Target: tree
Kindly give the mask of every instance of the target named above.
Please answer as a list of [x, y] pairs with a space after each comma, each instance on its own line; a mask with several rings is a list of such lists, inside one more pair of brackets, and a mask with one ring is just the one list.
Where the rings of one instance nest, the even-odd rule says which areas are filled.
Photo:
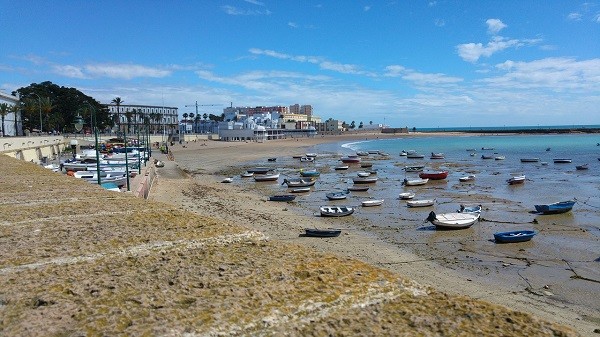
[[202, 117], [203, 117], [204, 120], [207, 120], [208, 118], [208, 114], [206, 113], [204, 113]]
[[350, 129], [354, 129], [356, 126], [355, 121], [352, 121], [350, 125]]
[[362, 127], [364, 126], [362, 121], [361, 121], [358, 127], [360, 129], [364, 128]]
[[17, 102], [17, 103], [13, 105], [8, 109], [13, 113], [14, 119], [14, 124], [15, 136], [17, 136], [19, 135], [18, 120], [18, 116], [19, 112], [21, 112], [23, 106], [21, 102]]
[[111, 102], [111, 103], [116, 105], [117, 111], [116, 115], [116, 120], [118, 125], [119, 131], [121, 131], [121, 127], [120, 110], [120, 106], [124, 101], [119, 97], [115, 97]]
[[75, 131], [73, 122], [81, 106], [88, 104], [92, 105], [97, 113], [96, 114], [97, 125], [103, 130], [108, 125], [113, 125], [109, 112], [97, 101], [93, 97], [89, 96], [74, 88], [59, 86], [48, 81], [40, 83], [34, 83], [18, 89], [11, 94], [15, 95], [18, 93], [21, 98], [22, 105], [21, 111], [25, 113], [21, 115], [23, 129], [31, 129], [39, 127], [39, 115], [40, 105], [42, 98], [47, 97], [52, 103], [47, 117], [50, 124], [56, 128], [62, 126], [62, 132], [71, 132]]
[[[194, 119], [195, 114], [193, 113], [189, 113], [189, 114], [188, 116], [189, 118], [193, 123]], [[195, 129], [194, 127], [194, 131], [195, 133]]]
[[41, 97], [39, 102], [41, 111], [43, 112], [43, 116], [42, 119], [47, 121], [42, 125], [46, 125], [48, 131], [52, 130], [54, 125], [55, 125], [55, 122], [51, 121], [51, 118], [50, 118], [52, 110], [55, 108], [52, 101], [49, 97]]
[[369, 121], [369, 124], [372, 125], [373, 123], [373, 121]]
[[6, 103], [1, 103], [0, 106], [0, 115], [2, 126], [1, 125], [2, 137], [6, 136], [5, 135], [5, 124], [4, 126], [5, 117], [9, 112], [10, 110], [9, 105]]
[[187, 117], [189, 116], [188, 113], [185, 113], [182, 115], [184, 119], [184, 133], [188, 132], [187, 131]]
[[202, 118], [200, 114], [199, 113], [196, 117], [195, 115], [194, 124], [194, 131], [197, 132], [197, 125], [201, 120]]
[[157, 126], [155, 127], [155, 131], [158, 130], [158, 127], [163, 117], [162, 118], [162, 114], [158, 113], [157, 112], [154, 118], [153, 118], [155, 122], [155, 123]]
[[127, 122], [127, 133], [130, 133], [131, 122], [132, 122], [133, 117], [136, 113], [136, 109], [132, 109], [132, 111], [131, 112], [128, 108], [125, 113], [125, 115]]

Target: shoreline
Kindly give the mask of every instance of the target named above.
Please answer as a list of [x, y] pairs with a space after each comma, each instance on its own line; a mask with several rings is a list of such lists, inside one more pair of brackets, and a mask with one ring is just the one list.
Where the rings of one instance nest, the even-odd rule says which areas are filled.
[[[291, 139], [271, 141], [267, 143], [231, 143], [210, 141], [204, 142], [190, 142], [172, 147], [176, 162], [172, 163], [187, 171], [192, 176], [176, 177], [176, 184], [168, 177], [160, 176], [157, 186], [153, 187], [149, 199], [173, 204], [202, 215], [209, 215], [233, 223], [240, 223], [263, 232], [274, 240], [303, 245], [319, 251], [358, 259], [372, 265], [387, 269], [402, 276], [445, 292], [481, 299], [513, 309], [531, 313], [541, 318], [573, 327], [581, 333], [592, 331], [600, 326], [600, 322], [591, 322], [586, 319], [586, 308], [560, 303], [548, 297], [525, 291], [516, 291], [508, 284], [500, 284], [484, 278], [473, 277], [441, 265], [438, 261], [425, 259], [399, 246], [385, 242], [370, 234], [365, 226], [355, 226], [339, 238], [322, 240], [308, 240], [297, 235], [306, 227], [324, 227], [336, 223], [331, 220], [312, 216], [309, 211], [287, 205], [275, 205], [264, 201], [261, 193], [232, 184], [219, 184], [223, 176], [239, 174], [247, 163], [271, 156], [290, 156], [298, 154], [318, 144], [359, 141], [386, 138], [399, 138], [417, 136], [412, 134], [399, 135], [376, 133], [318, 137], [311, 139]], [[227, 205], [239, 208], [239, 212], [225, 215], [208, 200], [199, 199], [193, 192], [180, 192], [190, 187], [190, 178], [200, 190], [211, 188], [220, 190], [229, 199]], [[465, 133], [420, 133], [418, 136], [465, 135]]]

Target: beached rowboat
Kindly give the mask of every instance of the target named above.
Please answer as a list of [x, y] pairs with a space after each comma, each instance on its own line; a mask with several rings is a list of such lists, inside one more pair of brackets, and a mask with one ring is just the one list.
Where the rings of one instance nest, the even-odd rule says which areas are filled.
[[399, 198], [403, 200], [408, 200], [414, 198], [415, 194], [416, 193], [409, 192], [399, 193]]
[[419, 200], [408, 200], [406, 203], [408, 207], [424, 207], [433, 206], [435, 202], [435, 199], [423, 199]]
[[341, 229], [322, 229], [310, 228], [306, 228], [305, 231], [305, 236], [314, 237], [336, 237], [340, 235], [341, 233]]
[[361, 202], [362, 206], [366, 207], [377, 206], [382, 205], [384, 201], [384, 199], [378, 199], [376, 200], [366, 200]]
[[432, 211], [426, 220], [430, 222], [438, 228], [447, 229], [462, 229], [471, 227], [473, 224], [479, 220], [480, 214], [478, 213], [449, 213], [437, 214]]
[[320, 212], [321, 216], [326, 217], [341, 217], [350, 215], [354, 212], [354, 208], [349, 206], [324, 206], [320, 207]]
[[558, 214], [567, 212], [571, 210], [576, 202], [576, 200], [569, 200], [567, 201], [558, 202], [550, 204], [534, 205], [536, 211], [545, 214]]
[[426, 184], [429, 180], [430, 179], [421, 179], [421, 178], [409, 180], [405, 178], [402, 183], [403, 185], [408, 186], [415, 186], [422, 185]]
[[519, 230], [517, 231], [502, 232], [494, 233], [494, 238], [496, 242], [501, 243], [510, 243], [530, 241], [538, 232], [531, 230]]

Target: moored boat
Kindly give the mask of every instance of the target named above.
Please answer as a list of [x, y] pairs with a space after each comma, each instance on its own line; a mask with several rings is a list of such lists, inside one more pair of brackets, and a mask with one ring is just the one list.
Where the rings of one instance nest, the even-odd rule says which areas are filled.
[[301, 179], [284, 179], [282, 185], [285, 184], [289, 187], [308, 187], [312, 186], [316, 183], [316, 179], [315, 178], [311, 178], [307, 179], [299, 178]]
[[431, 159], [444, 159], [445, 157], [446, 156], [442, 153], [436, 153], [432, 152], [430, 158]]
[[300, 171], [300, 175], [303, 177], [316, 177], [320, 176], [320, 172], [315, 169], [305, 170], [301, 169]]
[[361, 158], [359, 157], [353, 157], [347, 156], [349, 157], [342, 157], [340, 160], [344, 163], [359, 163], [361, 162]]
[[471, 227], [474, 223], [478, 221], [480, 217], [480, 213], [449, 213], [437, 214], [431, 210], [427, 219], [426, 220], [430, 222], [438, 228], [447, 229], [462, 229]]
[[589, 168], [588, 165], [589, 164], [581, 164], [583, 165], [578, 165], [576, 166], [576, 170], [587, 170]]
[[294, 195], [289, 194], [285, 194], [283, 195], [277, 195], [271, 196], [269, 197], [269, 201], [273, 201], [284, 202], [292, 201], [297, 197]]
[[320, 212], [321, 216], [328, 217], [339, 217], [351, 215], [354, 211], [354, 208], [350, 206], [324, 206], [320, 207]]
[[402, 183], [403, 185], [408, 186], [415, 186], [424, 185], [430, 180], [428, 179], [421, 179], [423, 178], [412, 179], [410, 180], [405, 178]]
[[461, 182], [465, 182], [474, 181], [475, 179], [475, 175], [467, 175], [469, 176], [464, 176], [459, 178], [460, 183]]
[[221, 182], [222, 183], [231, 183], [233, 182], [233, 178], [231, 177], [226, 177], [228, 178], [224, 178]]
[[364, 192], [368, 190], [370, 188], [367, 186], [356, 185], [348, 187], [348, 191], [359, 192]]
[[537, 212], [545, 214], [558, 214], [567, 212], [571, 210], [576, 202], [576, 200], [567, 200], [569, 201], [564, 201], [548, 204], [534, 205]]
[[419, 177], [423, 179], [437, 180], [441, 180], [446, 179], [449, 173], [448, 171], [425, 171], [420, 173], [419, 172]]
[[362, 172], [357, 172], [357, 176], [360, 177], [367, 177], [371, 175], [371, 173], [369, 172], [360, 171]]
[[525, 175], [521, 175], [517, 176], [514, 176], [508, 179], [507, 182], [510, 185], [523, 184], [525, 181]]
[[309, 187], [300, 187], [296, 188], [293, 188], [289, 191], [292, 193], [303, 193], [310, 192], [311, 188]]
[[418, 172], [423, 171], [423, 170], [425, 166], [419, 165], [417, 166], [406, 166], [403, 168], [405, 172]]
[[305, 236], [314, 237], [336, 237], [340, 235], [341, 233], [341, 229], [322, 229], [310, 228], [306, 228], [305, 231]]
[[407, 200], [411, 199], [415, 197], [415, 193], [409, 192], [399, 193], [399, 198], [403, 200]]
[[572, 159], [566, 158], [554, 158], [553, 161], [555, 163], [571, 163], [572, 161]]
[[410, 207], [426, 207], [433, 206], [435, 203], [435, 199], [421, 199], [419, 200], [410, 200], [406, 201], [407, 206]]
[[367, 177], [357, 177], [353, 178], [354, 185], [355, 184], [367, 184], [376, 183], [378, 179], [376, 176], [369, 176]]
[[494, 238], [496, 242], [501, 243], [510, 243], [530, 241], [537, 233], [536, 231], [532, 230], [518, 230], [516, 231], [502, 232], [494, 233]]
[[481, 159], [494, 159], [494, 156], [492, 155], [486, 155], [484, 153], [481, 157]]
[[460, 213], [481, 213], [482, 207], [481, 205], [471, 206], [466, 206], [461, 204], [460, 207], [461, 208], [457, 211]]
[[540, 159], [538, 158], [522, 158], [519, 160], [523, 163], [526, 163], [539, 162]]
[[501, 155], [502, 156], [497, 156], [493, 158], [496, 160], [505, 160], [506, 158], [505, 156]]
[[278, 180], [278, 179], [280, 175], [279, 173], [274, 173], [270, 174], [262, 174], [254, 175], [254, 178], [256, 182], [274, 181]]
[[313, 157], [301, 157], [300, 160], [302, 162], [314, 162], [315, 158]]
[[384, 199], [375, 199], [373, 200], [365, 200], [361, 202], [362, 206], [365, 207], [369, 207], [382, 205], [384, 203]]
[[255, 176], [254, 175], [254, 173], [252, 172], [244, 172], [246, 173], [242, 173], [240, 176], [243, 178], [247, 178]]
[[350, 167], [347, 165], [342, 165], [334, 167], [334, 170], [346, 170]]
[[326, 197], [330, 200], [342, 200], [347, 198], [347, 193], [345, 192], [341, 192], [337, 191], [339, 192], [331, 192], [326, 194]]

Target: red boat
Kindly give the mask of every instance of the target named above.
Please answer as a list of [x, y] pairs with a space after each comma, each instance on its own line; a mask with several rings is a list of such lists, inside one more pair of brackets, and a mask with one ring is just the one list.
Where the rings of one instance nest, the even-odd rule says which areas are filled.
[[449, 171], [424, 171], [419, 174], [419, 177], [423, 179], [438, 180], [446, 179], [448, 175]]

